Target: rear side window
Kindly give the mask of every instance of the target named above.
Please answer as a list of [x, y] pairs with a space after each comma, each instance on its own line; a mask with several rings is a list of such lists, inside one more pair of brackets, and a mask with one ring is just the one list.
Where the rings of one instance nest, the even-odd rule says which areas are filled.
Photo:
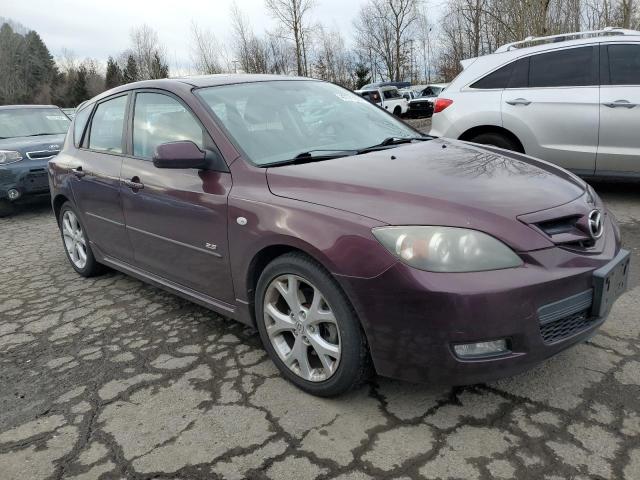
[[164, 143], [187, 140], [195, 143], [199, 148], [203, 149], [203, 130], [200, 124], [188, 110], [177, 100], [165, 94], [143, 92], [137, 94], [135, 103], [133, 133], [133, 156], [149, 159], [153, 157], [156, 147]]
[[540, 87], [553, 87], [597, 85], [597, 58], [594, 47], [590, 46], [558, 51], [531, 56], [529, 68], [529, 87], [533, 88]]
[[471, 88], [484, 89], [502, 89], [507, 88], [507, 86], [511, 77], [511, 73], [515, 62], [514, 62], [502, 67], [477, 81], [470, 86]]
[[113, 153], [122, 153], [122, 140], [123, 130], [127, 100], [127, 94], [104, 102], [98, 105], [95, 111], [91, 125], [89, 143], [89, 148], [95, 150]]
[[83, 134], [92, 109], [92, 105], [83, 109], [76, 113], [74, 120], [74, 134], [73, 132], [74, 140], [74, 145], [78, 148], [81, 144]]
[[619, 45], [608, 45], [609, 69], [609, 85], [640, 85], [640, 45], [621, 44]]
[[385, 99], [401, 98], [401, 96], [397, 90], [384, 90], [383, 93]]

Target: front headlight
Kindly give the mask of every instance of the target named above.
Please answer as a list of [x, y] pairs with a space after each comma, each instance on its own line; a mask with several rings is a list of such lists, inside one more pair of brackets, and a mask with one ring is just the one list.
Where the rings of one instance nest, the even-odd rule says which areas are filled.
[[20, 153], [16, 151], [0, 150], [0, 165], [4, 165], [17, 162], [23, 159]]
[[436, 272], [471, 272], [504, 269], [521, 266], [523, 262], [511, 249], [498, 240], [482, 232], [463, 228], [431, 226], [391, 226], [371, 229], [374, 236], [394, 255], [402, 262], [412, 267], [422, 270]]

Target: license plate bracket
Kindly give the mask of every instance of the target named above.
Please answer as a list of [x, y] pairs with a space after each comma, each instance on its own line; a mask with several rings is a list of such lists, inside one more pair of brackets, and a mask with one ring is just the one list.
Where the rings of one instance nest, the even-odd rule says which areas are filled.
[[594, 301], [592, 309], [592, 315], [599, 317], [603, 317], [608, 314], [614, 302], [626, 291], [628, 280], [630, 260], [630, 252], [626, 250], [621, 249], [617, 256], [608, 264], [595, 271], [593, 275], [594, 297]]

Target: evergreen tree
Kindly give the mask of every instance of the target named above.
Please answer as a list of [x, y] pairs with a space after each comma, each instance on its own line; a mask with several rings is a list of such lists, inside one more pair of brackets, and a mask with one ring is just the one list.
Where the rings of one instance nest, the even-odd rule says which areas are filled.
[[123, 83], [123, 75], [122, 71], [118, 65], [113, 58], [109, 56], [107, 64], [105, 80], [105, 89], [110, 89], [120, 85]]
[[87, 68], [83, 65], [80, 66], [75, 75], [75, 77], [71, 85], [71, 97], [73, 100], [73, 105], [74, 107], [78, 105], [89, 98], [89, 95], [87, 85]]
[[355, 89], [357, 90], [361, 88], [365, 85], [369, 83], [371, 79], [370, 74], [370, 69], [362, 63], [358, 63], [355, 68]]
[[153, 55], [151, 62], [150, 69], [150, 78], [153, 79], [168, 78], [168, 65], [163, 63], [157, 50]]
[[137, 81], [139, 76], [138, 71], [138, 67], [134, 57], [131, 53], [127, 59], [127, 63], [123, 71], [123, 83], [129, 83]]

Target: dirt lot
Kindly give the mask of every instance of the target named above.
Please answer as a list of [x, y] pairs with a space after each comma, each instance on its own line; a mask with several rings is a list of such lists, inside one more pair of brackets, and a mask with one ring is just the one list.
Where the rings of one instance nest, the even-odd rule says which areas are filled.
[[281, 479], [454, 478], [477, 479], [640, 478], [640, 272], [640, 195], [637, 186], [595, 185], [621, 221], [625, 244], [634, 254], [631, 289], [616, 305], [607, 323], [589, 343], [579, 345], [520, 377], [464, 388], [438, 388], [379, 379], [344, 397], [325, 401], [303, 394], [282, 380], [264, 353], [255, 332], [155, 288], [115, 272], [88, 281], [76, 275], [66, 261], [54, 219], [46, 202], [28, 206], [11, 219], [0, 219], [0, 477], [4, 479], [93, 478], [262, 478]]

